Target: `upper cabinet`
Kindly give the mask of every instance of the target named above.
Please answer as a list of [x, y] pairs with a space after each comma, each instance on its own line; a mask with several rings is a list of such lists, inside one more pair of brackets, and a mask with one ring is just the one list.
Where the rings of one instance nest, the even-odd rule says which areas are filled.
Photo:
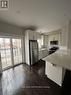
[[35, 38], [35, 36], [34, 31], [29, 30], [31, 31], [28, 32], [29, 40], [34, 40]]
[[50, 41], [56, 41], [54, 40], [58, 41], [58, 45], [60, 45], [60, 33], [55, 33], [57, 34], [52, 34], [48, 35], [48, 46], [50, 46]]
[[29, 40], [38, 40], [40, 36], [40, 34], [35, 31], [31, 31], [31, 30], [28, 32]]

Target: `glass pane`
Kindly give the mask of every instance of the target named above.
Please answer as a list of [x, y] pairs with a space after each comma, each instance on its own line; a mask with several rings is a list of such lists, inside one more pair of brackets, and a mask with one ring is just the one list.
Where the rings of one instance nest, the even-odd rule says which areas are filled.
[[22, 61], [22, 56], [21, 43], [21, 39], [12, 39], [13, 45], [13, 51], [14, 59], [14, 63], [15, 65], [21, 63]]
[[11, 55], [10, 42], [10, 38], [5, 38], [5, 51], [6, 57], [7, 67], [12, 65], [11, 60]]
[[11, 58], [11, 54], [10, 43], [10, 38], [0, 38], [0, 49], [1, 55], [2, 67], [3, 69], [9, 67], [7, 66], [12, 66]]
[[4, 48], [4, 43], [3, 38], [0, 38], [0, 50]]

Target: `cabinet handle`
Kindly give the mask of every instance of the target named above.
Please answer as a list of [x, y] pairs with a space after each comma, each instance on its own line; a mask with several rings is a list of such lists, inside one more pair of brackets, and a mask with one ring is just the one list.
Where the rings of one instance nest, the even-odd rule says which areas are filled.
[[52, 66], [56, 67], [56, 64], [52, 63], [51, 62]]

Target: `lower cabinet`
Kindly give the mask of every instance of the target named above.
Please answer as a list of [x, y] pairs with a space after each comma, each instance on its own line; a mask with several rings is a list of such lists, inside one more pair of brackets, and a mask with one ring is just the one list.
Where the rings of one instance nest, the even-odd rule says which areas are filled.
[[63, 76], [63, 69], [60, 67], [54, 65], [48, 62], [46, 62], [46, 68], [45, 72], [47, 76], [47, 77], [59, 85], [62, 86], [62, 82], [64, 74]]

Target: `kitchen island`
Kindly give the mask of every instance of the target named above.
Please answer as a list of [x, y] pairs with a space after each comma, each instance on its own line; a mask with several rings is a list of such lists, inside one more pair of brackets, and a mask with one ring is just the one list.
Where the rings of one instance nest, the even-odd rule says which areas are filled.
[[67, 70], [71, 70], [71, 50], [61, 49], [52, 54], [42, 59], [46, 61], [46, 70], [45, 71], [47, 72], [45, 72], [48, 78], [49, 78], [56, 83], [61, 86], [62, 86], [62, 85], [64, 78], [66, 69]]

